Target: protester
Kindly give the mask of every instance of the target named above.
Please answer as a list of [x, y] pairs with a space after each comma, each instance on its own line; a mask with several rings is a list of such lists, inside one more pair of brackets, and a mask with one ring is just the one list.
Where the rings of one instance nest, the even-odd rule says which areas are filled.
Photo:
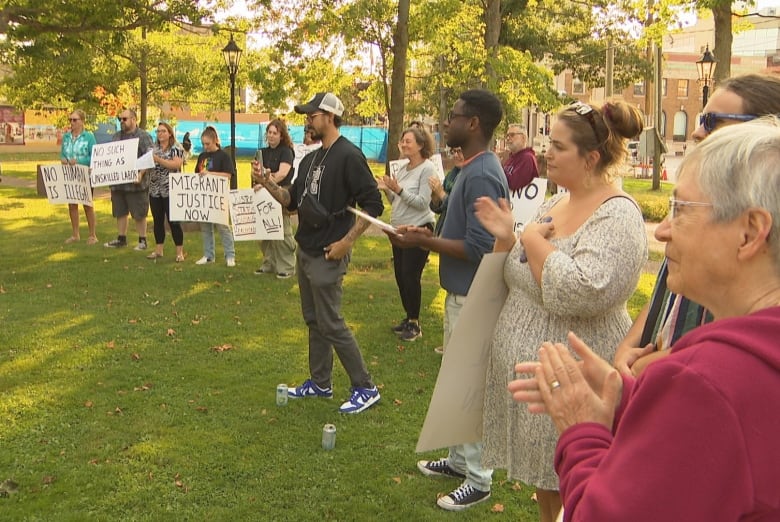
[[356, 340], [341, 314], [342, 286], [351, 256], [352, 245], [370, 224], [365, 220], [357, 220], [347, 207], [357, 205], [374, 218], [382, 214], [383, 206], [380, 192], [363, 153], [339, 133], [344, 109], [342, 102], [333, 93], [318, 93], [308, 103], [295, 106], [295, 112], [306, 115], [307, 128], [312, 131], [313, 139], [322, 141], [322, 148], [308, 154], [301, 162], [298, 176], [290, 187], [280, 187], [263, 167], [253, 162], [253, 174], [283, 207], [298, 212], [299, 224], [295, 237], [298, 244], [296, 269], [303, 317], [308, 328], [310, 377], [301, 385], [289, 390], [289, 398], [329, 397], [333, 396], [332, 380], [333, 352], [338, 356], [351, 382], [351, 397], [338, 408], [341, 413], [360, 413], [380, 401], [380, 394], [368, 371]]
[[635, 202], [613, 183], [610, 170], [624, 161], [626, 141], [642, 132], [642, 117], [638, 110], [619, 100], [599, 108], [577, 102], [561, 111], [551, 129], [549, 149], [546, 154], [549, 179], [568, 190], [543, 203], [532, 223], [527, 224], [518, 238], [515, 234], [513, 217], [508, 201], [502, 201], [499, 208], [491, 199], [482, 198], [476, 202], [477, 218], [496, 238], [494, 252], [509, 252], [504, 268], [504, 278], [509, 291], [495, 327], [487, 374], [483, 421], [484, 452], [483, 463], [492, 467], [508, 469], [508, 477], [535, 486], [541, 522], [552, 522], [560, 509], [558, 479], [552, 466], [557, 434], [547, 419], [532, 416], [506, 399], [506, 386], [512, 377], [511, 370], [517, 361], [532, 359], [541, 343], [547, 340], [562, 341], [569, 329], [575, 329], [591, 344], [600, 348], [607, 358], [632, 325], [625, 304], [633, 292], [647, 257], [647, 237], [641, 211]]
[[[448, 198], [447, 212], [440, 236], [436, 237], [431, 229], [424, 227], [399, 227], [399, 235], [388, 234], [394, 246], [400, 248], [420, 247], [440, 254], [439, 266], [440, 284], [446, 290], [444, 326], [444, 348], [448, 344], [482, 257], [490, 251], [495, 238], [479, 223], [474, 213], [474, 201], [481, 196], [496, 200], [509, 197], [507, 182], [497, 156], [488, 150], [493, 138], [493, 133], [503, 116], [502, 102], [493, 94], [484, 90], [468, 90], [461, 94], [449, 114], [445, 133], [447, 147], [461, 149], [464, 159], [460, 173]], [[460, 511], [490, 498], [492, 470], [482, 466], [482, 442], [457, 445], [449, 448], [448, 456], [434, 461], [422, 460], [417, 463], [418, 468], [425, 476], [443, 476], [463, 479], [462, 484], [447, 495], [437, 499], [437, 505], [445, 510]]]
[[[140, 251], [147, 249], [146, 229], [149, 206], [149, 182], [148, 169], [138, 170], [138, 179], [134, 182], [115, 185], [111, 185], [112, 214], [117, 220], [117, 226], [118, 234], [117, 238], [104, 244], [105, 247], [116, 248], [127, 246], [128, 215], [132, 217], [135, 222], [138, 235], [138, 243], [133, 250]], [[135, 111], [131, 109], [124, 109], [118, 117], [120, 124], [120, 132], [113, 134], [113, 141], [128, 140], [138, 138], [137, 157], [139, 158], [154, 148], [151, 136], [144, 130], [137, 126], [137, 116]]]
[[572, 333], [568, 342], [583, 362], [575, 361], [562, 344], [545, 343], [539, 351], [540, 363], [517, 364], [516, 373], [533, 373], [533, 378], [514, 381], [508, 386], [517, 401], [528, 402], [530, 412], [548, 412], [560, 435], [555, 457], [567, 520], [576, 521], [772, 521], [780, 520], [780, 496], [776, 493], [780, 475], [780, 453], [775, 449], [780, 433], [775, 407], [780, 399], [780, 359], [776, 340], [780, 325], [780, 131], [776, 117], [719, 130], [688, 154], [681, 165], [668, 216], [656, 230], [656, 238], [666, 243], [669, 290], [702, 304], [713, 313], [714, 321], [683, 336], [673, 345], [671, 354], [647, 367], [638, 379], [622, 376]]
[[[615, 365], [623, 374], [638, 375], [650, 362], [668, 354], [671, 347], [681, 336], [696, 327], [712, 320], [711, 314], [703, 307], [687, 298], [670, 293], [666, 286], [667, 263], [663, 262], [650, 300], [637, 317], [631, 329], [618, 347], [615, 357]], [[760, 74], [748, 74], [727, 79], [720, 83], [710, 98], [700, 118], [700, 124], [691, 137], [698, 143], [702, 141], [715, 129], [751, 120], [761, 115], [780, 114], [780, 77]]]
[[[433, 140], [429, 133], [421, 127], [410, 127], [403, 132], [399, 145], [401, 157], [410, 160], [394, 176], [386, 175], [379, 181], [379, 188], [384, 191], [392, 206], [391, 225], [396, 227], [406, 225], [434, 228], [434, 216], [429, 207], [431, 199], [430, 177], [436, 178], [435, 166], [429, 159], [433, 153]], [[422, 336], [419, 320], [422, 296], [421, 281], [422, 273], [428, 259], [429, 251], [420, 247], [402, 248], [392, 246], [394, 273], [406, 317], [391, 329], [404, 341], [411, 342]]]
[[[270, 170], [269, 176], [281, 187], [288, 187], [292, 182], [294, 171], [292, 167], [294, 160], [294, 154], [293, 145], [285, 123], [281, 120], [275, 119], [268, 123], [266, 130], [266, 139], [268, 146], [261, 149], [264, 168]], [[287, 279], [293, 275], [295, 264], [295, 244], [292, 225], [289, 212], [284, 211], [282, 216], [283, 234], [283, 240], [260, 240], [260, 246], [263, 256], [262, 266], [254, 272], [259, 275], [267, 273], [276, 275], [277, 279]], [[258, 183], [254, 189], [259, 190], [263, 186]]]
[[[217, 131], [211, 126], [207, 126], [200, 135], [203, 152], [197, 158], [195, 172], [202, 176], [209, 174], [229, 179], [231, 189], [237, 189], [237, 179], [235, 165], [231, 157], [222, 149]], [[234, 239], [230, 226], [226, 225], [206, 222], [200, 224], [203, 241], [203, 256], [194, 263], [198, 265], [203, 265], [215, 262], [216, 256], [214, 229], [216, 228], [220, 235], [227, 267], [232, 267], [236, 266]]]
[[183, 163], [184, 151], [176, 140], [173, 129], [168, 123], [160, 122], [156, 131], [156, 138], [153, 156], [155, 168], [150, 175], [149, 199], [153, 220], [153, 227], [155, 239], [155, 251], [146, 257], [153, 260], [164, 256], [165, 222], [168, 221], [176, 250], [176, 262], [184, 262], [183, 241], [183, 232], [180, 222], [170, 222], [169, 181], [171, 172], [180, 172]]
[[[434, 236], [441, 236], [441, 231], [446, 215], [448, 198], [463, 164], [463, 156], [460, 148], [456, 148], [450, 149], [450, 155], [454, 162], [452, 167], [442, 181], [436, 176], [428, 177], [428, 182], [431, 189], [431, 197], [430, 208], [434, 213], [439, 215], [434, 228]], [[444, 355], [444, 344], [433, 349], [438, 355]]]
[[536, 155], [532, 147], [527, 147], [528, 135], [519, 124], [509, 124], [506, 135], [506, 146], [510, 154], [503, 164], [504, 171], [507, 178], [510, 191], [517, 192], [521, 190], [531, 183], [539, 174]]
[[[85, 112], [77, 108], [69, 115], [70, 131], [63, 135], [60, 156], [61, 164], [90, 166], [92, 150], [96, 142], [93, 132], [85, 130]], [[68, 208], [72, 231], [71, 236], [65, 240], [66, 244], [80, 241], [79, 209], [77, 204], [68, 204]], [[84, 213], [88, 224], [89, 236], [86, 243], [91, 246], [99, 241], [96, 235], [96, 217], [93, 205], [83, 205]]]

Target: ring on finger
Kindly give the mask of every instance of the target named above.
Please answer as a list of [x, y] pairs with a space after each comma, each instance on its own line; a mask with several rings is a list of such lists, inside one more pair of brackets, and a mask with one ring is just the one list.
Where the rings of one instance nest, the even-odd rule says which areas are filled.
[[554, 380], [548, 384], [551, 390], [554, 390], [560, 387], [561, 385], [559, 381], [558, 380]]

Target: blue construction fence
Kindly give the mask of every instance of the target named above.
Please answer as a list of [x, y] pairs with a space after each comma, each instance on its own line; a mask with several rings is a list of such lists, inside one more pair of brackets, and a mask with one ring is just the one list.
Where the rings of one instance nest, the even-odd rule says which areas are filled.
[[[383, 161], [386, 156], [387, 144], [387, 129], [380, 127], [341, 126], [340, 130], [343, 135], [362, 150], [368, 160]], [[199, 121], [179, 120], [175, 128], [176, 139], [181, 143], [185, 133], [189, 132], [192, 145], [192, 154], [197, 155], [202, 151], [199, 137], [203, 129], [209, 125], [214, 127], [219, 135], [222, 146], [227, 147], [230, 143], [230, 124]], [[265, 135], [267, 123], [237, 123], [235, 131], [237, 156], [254, 156], [257, 149], [266, 146]], [[111, 134], [117, 131], [109, 125], [102, 125], [95, 133], [97, 141], [101, 143], [111, 140]], [[288, 130], [294, 143], [303, 143], [304, 125], [291, 125]]]

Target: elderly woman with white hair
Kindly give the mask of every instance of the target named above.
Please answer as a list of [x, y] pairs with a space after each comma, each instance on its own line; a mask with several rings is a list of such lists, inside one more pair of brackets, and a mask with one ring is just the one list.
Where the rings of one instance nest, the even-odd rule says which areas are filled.
[[776, 412], [780, 397], [780, 189], [780, 127], [777, 119], [770, 118], [735, 126], [714, 133], [684, 159], [670, 206], [670, 213], [655, 233], [665, 244], [669, 263], [668, 288], [709, 308], [716, 320], [685, 335], [673, 346], [671, 355], [650, 365], [637, 380], [620, 374], [571, 333], [568, 344], [583, 361], [577, 362], [562, 344], [544, 343], [539, 351], [540, 362], [517, 364], [515, 371], [533, 377], [515, 380], [508, 386], [516, 401], [528, 403], [529, 411], [550, 415], [560, 435], [554, 460], [568, 521], [775, 521], [780, 520], [780, 415]]

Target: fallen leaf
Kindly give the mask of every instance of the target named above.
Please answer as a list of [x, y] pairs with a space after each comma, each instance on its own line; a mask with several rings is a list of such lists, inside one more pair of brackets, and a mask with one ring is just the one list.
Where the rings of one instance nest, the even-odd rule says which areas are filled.
[[88, 463], [91, 465], [97, 465], [99, 461], [97, 460], [99, 459], [91, 459]]
[[42, 480], [43, 484], [49, 485], [50, 484], [54, 483], [56, 479], [56, 477], [52, 476], [44, 476]]
[[92, 408], [93, 406], [93, 402], [91, 401], [86, 401], [84, 404], [85, 407], [88, 408]]
[[6, 291], [2, 285], [0, 285], [0, 294], [5, 294], [6, 292]]
[[398, 345], [396, 348], [396, 349], [398, 352], [402, 352], [405, 351], [405, 347], [402, 345]]
[[393, 477], [392, 479], [395, 483], [400, 484], [401, 482], [401, 478], [399, 477]]
[[394, 405], [399, 406], [403, 404], [403, 402], [402, 401], [398, 399], [394, 399], [393, 402]]
[[167, 330], [167, 336], [174, 336], [176, 333], [175, 329], [169, 328]]
[[116, 407], [114, 411], [117, 414], [121, 415], [123, 412], [121, 408], [120, 407]]
[[496, 503], [492, 508], [491, 511], [495, 513], [503, 513], [504, 511], [504, 505]]
[[198, 411], [203, 413], [207, 413], [208, 412], [208, 408], [204, 406], [199, 406], [195, 408]]
[[534, 492], [530, 497], [532, 501], [537, 502], [538, 502], [536, 493]]
[[127, 321], [131, 324], [136, 324], [138, 322], [137, 319], [131, 319]]
[[157, 300], [153, 302], [152, 301], [152, 306], [157, 306], [160, 302], [161, 301]]
[[200, 322], [201, 321], [197, 319], [193, 319], [192, 321], [191, 319], [191, 324], [196, 325], [198, 325]]
[[47, 283], [46, 286], [46, 288], [51, 288], [54, 286], [50, 283]]
[[222, 344], [224, 345], [216, 346], [212, 347], [211, 350], [216, 352], [219, 353], [227, 351], [233, 349], [233, 346], [229, 344]]
[[134, 353], [131, 355], [131, 359], [135, 361], [140, 360], [141, 357], [140, 354], [136, 353]]
[[182, 481], [178, 480], [176, 480], [175, 483], [176, 486], [180, 488], [182, 488], [184, 485]]
[[516, 491], [520, 491], [522, 488], [522, 484], [518, 482], [514, 482], [511, 488], [512, 490]]
[[110, 340], [112, 341], [107, 342], [106, 346], [110, 349], [114, 349], [115, 345], [115, 341], [114, 340]]

